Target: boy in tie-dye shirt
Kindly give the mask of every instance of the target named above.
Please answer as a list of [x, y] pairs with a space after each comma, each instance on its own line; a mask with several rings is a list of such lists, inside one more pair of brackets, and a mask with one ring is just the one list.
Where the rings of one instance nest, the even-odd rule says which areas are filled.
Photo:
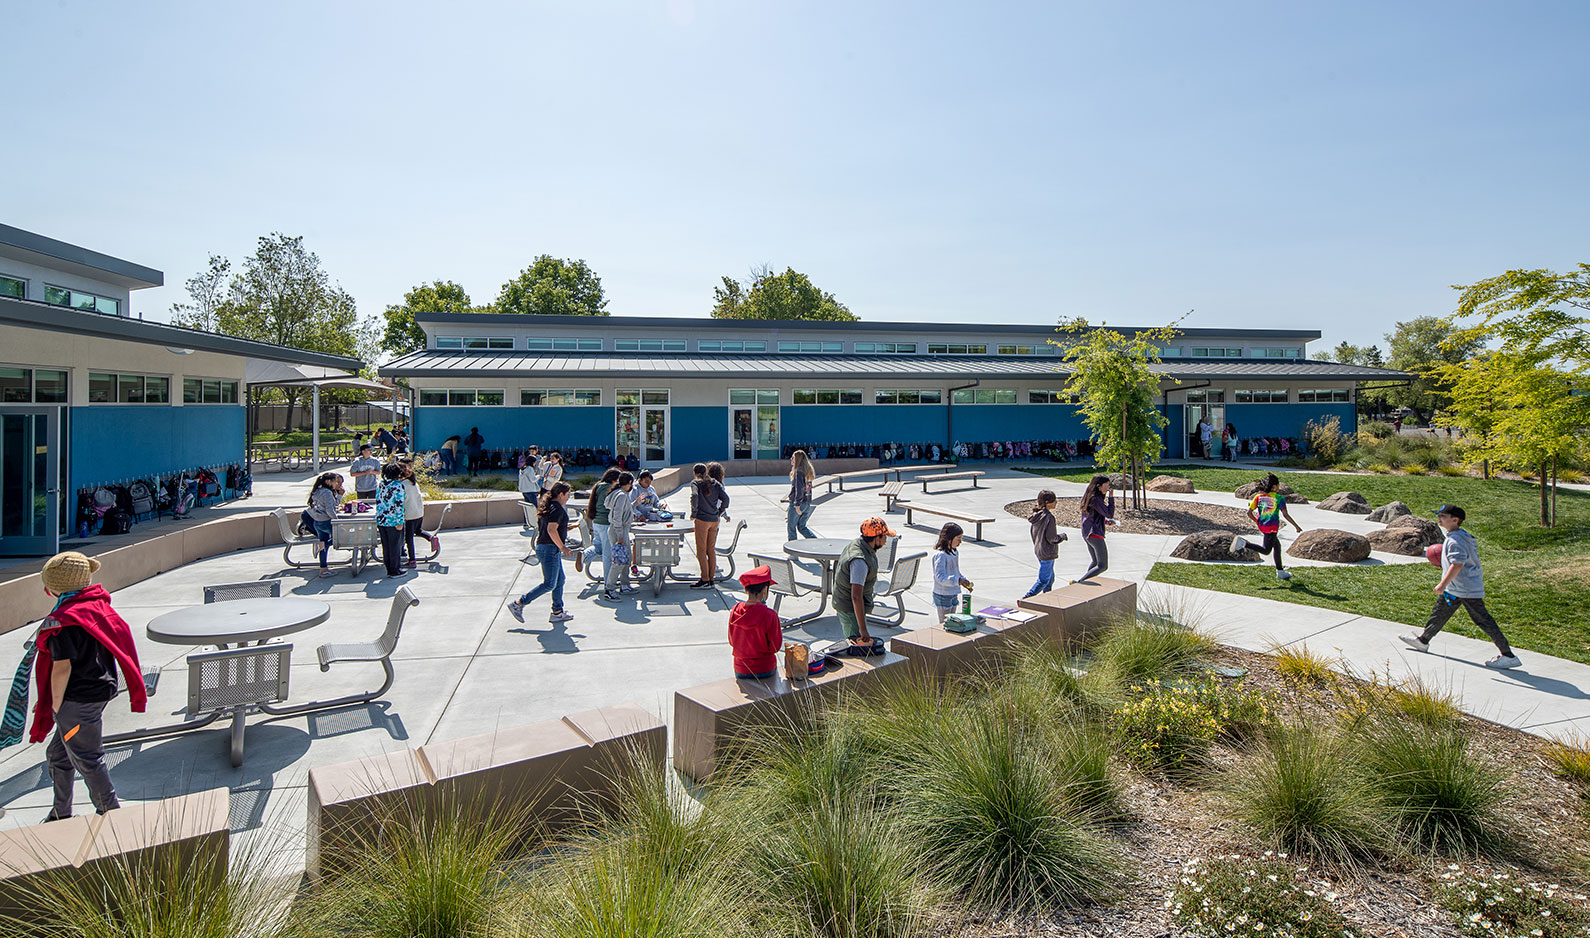
[[[1248, 514], [1255, 522], [1262, 537], [1262, 544], [1254, 548], [1262, 554], [1272, 554], [1278, 580], [1289, 580], [1292, 574], [1283, 569], [1282, 553], [1278, 533], [1283, 518], [1301, 533], [1301, 527], [1291, 518], [1286, 506], [1285, 496], [1278, 491], [1280, 480], [1272, 473], [1268, 473], [1262, 481], [1262, 491], [1249, 501]], [[1246, 538], [1239, 535], [1232, 538], [1231, 549], [1232, 554], [1239, 554], [1251, 545]]]

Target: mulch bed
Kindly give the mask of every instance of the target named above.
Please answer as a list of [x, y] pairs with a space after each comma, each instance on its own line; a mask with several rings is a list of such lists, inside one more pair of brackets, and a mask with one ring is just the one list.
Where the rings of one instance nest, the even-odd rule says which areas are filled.
[[[1119, 523], [1111, 529], [1112, 533], [1166, 535], [1186, 535], [1212, 529], [1222, 529], [1237, 533], [1251, 529], [1254, 525], [1243, 509], [1188, 501], [1177, 501], [1149, 498], [1147, 510], [1134, 511], [1117, 496], [1116, 503], [1116, 519]], [[1079, 529], [1080, 498], [1059, 498], [1054, 509], [1058, 523], [1063, 528]], [[1035, 500], [1023, 500], [1004, 505], [1005, 511], [1026, 520], [1035, 510]]]
[[[1514, 862], [1440, 858], [1410, 859], [1367, 863], [1356, 869], [1324, 870], [1342, 896], [1337, 906], [1359, 934], [1388, 938], [1458, 938], [1450, 913], [1433, 904], [1433, 885], [1447, 862], [1461, 862], [1466, 870], [1511, 871], [1516, 879], [1577, 883], [1569, 858], [1590, 856], [1590, 823], [1573, 807], [1579, 796], [1543, 762], [1544, 740], [1465, 715], [1474, 751], [1511, 772], [1511, 797], [1503, 810], [1517, 838], [1517, 858]], [[1106, 906], [1060, 912], [1037, 922], [975, 922], [941, 933], [947, 938], [1028, 938], [1034, 936], [1149, 938], [1180, 938], [1189, 934], [1174, 923], [1163, 903], [1187, 860], [1219, 854], [1253, 855], [1264, 850], [1225, 811], [1214, 783], [1179, 783], [1128, 773], [1125, 806], [1132, 820], [1116, 831], [1131, 877], [1116, 900]], [[1244, 684], [1271, 692], [1287, 721], [1336, 719], [1354, 682], [1344, 678], [1337, 685], [1299, 686], [1278, 675], [1273, 657], [1222, 647], [1212, 663], [1248, 669]], [[1215, 756], [1222, 765], [1235, 764], [1243, 754], [1218, 748]]]

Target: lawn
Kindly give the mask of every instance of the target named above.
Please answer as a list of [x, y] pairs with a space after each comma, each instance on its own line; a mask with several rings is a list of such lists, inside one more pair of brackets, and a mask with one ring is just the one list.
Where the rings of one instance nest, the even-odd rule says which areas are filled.
[[[1512, 642], [1520, 647], [1590, 664], [1590, 614], [1583, 600], [1590, 590], [1590, 494], [1562, 489], [1558, 496], [1558, 526], [1549, 530], [1538, 525], [1539, 489], [1528, 482], [1454, 477], [1280, 472], [1281, 479], [1314, 502], [1338, 491], [1358, 491], [1376, 506], [1398, 499], [1425, 516], [1442, 503], [1458, 504], [1468, 513], [1467, 525], [1478, 539], [1486, 580], [1487, 604]], [[1421, 626], [1433, 605], [1436, 570], [1424, 564], [1300, 569], [1289, 583], [1277, 582], [1267, 568], [1161, 562], [1150, 571], [1149, 580], [1343, 610]], [[1264, 470], [1191, 467], [1151, 473], [1188, 477], [1200, 491], [1229, 491], [1260, 476]], [[1095, 469], [1059, 467], [1026, 467], [1027, 471], [1075, 482], [1086, 482]], [[1446, 626], [1458, 634], [1484, 639], [1483, 634], [1460, 612]]]

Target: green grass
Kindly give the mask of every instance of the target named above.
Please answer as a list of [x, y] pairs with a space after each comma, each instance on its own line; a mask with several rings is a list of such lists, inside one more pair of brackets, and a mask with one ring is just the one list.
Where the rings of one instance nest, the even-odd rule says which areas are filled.
[[1379, 800], [1369, 780], [1352, 762], [1345, 740], [1329, 731], [1307, 724], [1273, 729], [1260, 755], [1230, 773], [1224, 785], [1232, 812], [1275, 847], [1318, 860], [1336, 862], [1366, 858], [1379, 852], [1386, 842], [1376, 816]]
[[[1358, 491], [1376, 506], [1398, 499], [1425, 516], [1442, 503], [1460, 504], [1468, 514], [1467, 527], [1478, 537], [1486, 581], [1487, 605], [1515, 646], [1590, 664], [1590, 617], [1583, 613], [1582, 597], [1590, 587], [1590, 494], [1565, 489], [1558, 492], [1558, 525], [1551, 529], [1539, 527], [1539, 489], [1527, 482], [1432, 476], [1278, 473], [1282, 480], [1315, 502], [1337, 491]], [[1421, 626], [1434, 606], [1437, 572], [1427, 564], [1390, 565], [1378, 567], [1312, 567], [1295, 569], [1291, 582], [1276, 581], [1269, 569], [1183, 563], [1159, 563], [1150, 571], [1149, 580], [1335, 609]], [[1200, 492], [1230, 492], [1262, 475], [1263, 470], [1194, 467], [1158, 473], [1190, 478]], [[1032, 471], [1069, 481], [1086, 482], [1092, 469], [1042, 468]], [[1483, 633], [1460, 612], [1446, 626], [1457, 634], [1483, 639]]]

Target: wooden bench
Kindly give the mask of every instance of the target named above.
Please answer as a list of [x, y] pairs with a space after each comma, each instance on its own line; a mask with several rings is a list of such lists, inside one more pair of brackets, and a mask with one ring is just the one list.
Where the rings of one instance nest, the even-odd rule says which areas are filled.
[[899, 497], [904, 483], [900, 481], [887, 482], [882, 490], [876, 494], [885, 499], [885, 505], [884, 512], [888, 513], [893, 510], [896, 501]]
[[907, 466], [891, 467], [891, 471], [895, 472], [897, 481], [903, 481], [904, 474], [908, 472], [949, 472], [958, 468], [956, 463], [943, 463], [941, 464], [926, 464]]
[[928, 494], [928, 487], [929, 482], [962, 479], [970, 479], [974, 489], [979, 487], [977, 480], [985, 474], [982, 470], [969, 471], [950, 473], [928, 476], [921, 475], [914, 477], [914, 481], [922, 483], [923, 494]]
[[994, 523], [997, 519], [993, 517], [984, 517], [931, 505], [901, 500], [897, 503], [905, 509], [907, 526], [912, 524], [913, 512], [928, 514], [975, 525], [974, 541], [981, 541], [981, 529], [984, 524]]

